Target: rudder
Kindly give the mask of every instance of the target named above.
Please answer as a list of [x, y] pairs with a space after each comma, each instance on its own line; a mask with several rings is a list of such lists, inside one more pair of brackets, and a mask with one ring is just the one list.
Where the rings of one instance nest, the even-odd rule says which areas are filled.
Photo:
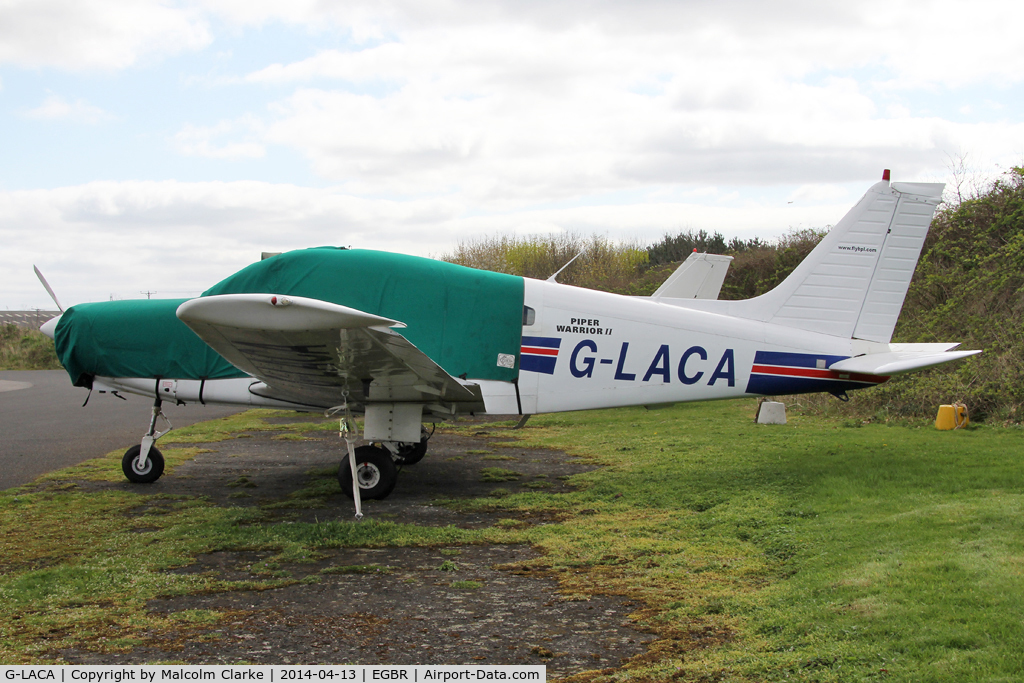
[[904, 183], [893, 183], [892, 188], [900, 193], [899, 203], [874, 271], [862, 309], [852, 336], [859, 339], [886, 343], [890, 341], [922, 249], [935, 210], [941, 198], [944, 184]]

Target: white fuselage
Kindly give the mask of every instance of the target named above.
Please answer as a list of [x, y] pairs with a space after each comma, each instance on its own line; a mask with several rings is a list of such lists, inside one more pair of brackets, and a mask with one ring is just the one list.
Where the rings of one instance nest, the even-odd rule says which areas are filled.
[[[533, 312], [523, 330], [518, 387], [511, 383], [465, 379], [464, 384], [479, 386], [486, 414], [532, 414], [639, 405], [649, 406], [694, 401], [726, 399], [748, 395], [767, 395], [862, 388], [884, 380], [831, 372], [826, 368], [836, 360], [863, 353], [871, 343], [696, 309], [644, 297], [630, 297], [525, 278], [524, 304]], [[159, 389], [153, 379], [97, 378], [99, 390], [112, 389], [170, 400], [313, 410], [321, 407], [292, 404], [259, 395], [263, 384], [252, 378], [208, 381], [161, 379]], [[456, 412], [481, 411], [478, 403], [458, 408]]]
[[[536, 311], [532, 325], [524, 326], [524, 351], [519, 383], [524, 413], [540, 413], [634, 405], [652, 405], [690, 401], [724, 399], [746, 395], [757, 352], [776, 352], [819, 356], [823, 359], [852, 356], [853, 340], [687, 308], [640, 297], [628, 297], [552, 283], [526, 279], [525, 304]], [[557, 343], [557, 348], [527, 345], [531, 339]], [[526, 360], [529, 348], [537, 350], [538, 363]], [[542, 367], [542, 371], [529, 371], [527, 367]], [[817, 368], [828, 367], [824, 361]]]

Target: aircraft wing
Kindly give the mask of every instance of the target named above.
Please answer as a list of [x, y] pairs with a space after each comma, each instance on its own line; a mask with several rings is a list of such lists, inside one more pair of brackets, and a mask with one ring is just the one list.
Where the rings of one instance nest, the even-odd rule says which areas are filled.
[[856, 373], [880, 376], [890, 376], [903, 374], [982, 353], [980, 350], [960, 351], [950, 351], [959, 344], [890, 344], [890, 352], [856, 356], [831, 364], [829, 370], [845, 373]]
[[179, 306], [176, 315], [206, 343], [235, 366], [263, 382], [249, 389], [256, 394], [303, 404], [331, 407], [348, 400], [356, 405], [371, 402], [413, 402], [441, 404], [479, 400], [476, 394], [448, 373], [391, 327], [404, 327], [403, 323], [328, 302], [302, 297], [265, 294], [231, 294], [195, 298]]

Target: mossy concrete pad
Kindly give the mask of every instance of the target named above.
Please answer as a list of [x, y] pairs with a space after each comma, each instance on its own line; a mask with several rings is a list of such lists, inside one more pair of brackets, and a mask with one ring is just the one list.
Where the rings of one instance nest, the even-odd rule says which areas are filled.
[[[643, 653], [650, 636], [632, 628], [626, 616], [638, 606], [617, 596], [595, 596], [587, 600], [563, 599], [553, 578], [531, 576], [526, 562], [536, 556], [528, 547], [471, 545], [436, 548], [344, 549], [317, 563], [287, 566], [297, 577], [317, 576], [320, 582], [263, 591], [237, 591], [151, 600], [150, 610], [163, 614], [194, 610], [214, 610], [227, 616], [198, 639], [192, 630], [182, 638], [173, 633], [123, 654], [61, 653], [66, 661], [80, 664], [179, 661], [191, 664], [224, 664], [244, 661], [257, 664], [546, 664], [550, 676], [564, 676], [583, 671], [620, 666], [624, 660]], [[235, 552], [202, 557], [193, 570], [218, 572], [237, 580], [247, 575], [244, 566], [256, 558]], [[350, 573], [320, 573], [332, 567], [359, 569]], [[456, 566], [452, 572], [441, 569], [446, 560]]]
[[[312, 561], [277, 566], [296, 583], [268, 590], [233, 590], [152, 600], [148, 609], [161, 615], [208, 609], [222, 615], [219, 621], [197, 630], [193, 623], [179, 634], [164, 634], [124, 652], [59, 651], [58, 655], [67, 663], [104, 664], [176, 661], [190, 664], [235, 662], [313, 664], [546, 664], [551, 677], [612, 668], [646, 652], [646, 643], [655, 637], [633, 628], [629, 615], [642, 607], [619, 596], [565, 596], [558, 591], [557, 575], [536, 568], [537, 551], [522, 545], [461, 545], [445, 547], [353, 548], [323, 551]], [[343, 494], [332, 472], [346, 451], [336, 433], [317, 428], [319, 417], [273, 418], [289, 431], [248, 432], [229, 440], [195, 445], [205, 451], [146, 488], [147, 493], [170, 495], [152, 499], [140, 515], [184, 497], [203, 496], [218, 506], [260, 506], [269, 521], [353, 521], [353, 502]], [[481, 422], [455, 433], [442, 429], [431, 439], [427, 457], [402, 471], [394, 492], [384, 501], [364, 501], [366, 518], [427, 526], [486, 527], [515, 513], [493, 511], [465, 511], [456, 501], [533, 490], [557, 493], [572, 490], [565, 478], [595, 466], [561, 452], [517, 446], [510, 428]], [[173, 571], [207, 573], [225, 581], [249, 581], [261, 578], [252, 569], [271, 552], [215, 552]], [[515, 525], [548, 524], [558, 520], [543, 516], [515, 518]], [[496, 483], [484, 474], [496, 468], [516, 474]], [[139, 489], [129, 483], [88, 483], [87, 487]], [[172, 434], [160, 448], [173, 448]]]

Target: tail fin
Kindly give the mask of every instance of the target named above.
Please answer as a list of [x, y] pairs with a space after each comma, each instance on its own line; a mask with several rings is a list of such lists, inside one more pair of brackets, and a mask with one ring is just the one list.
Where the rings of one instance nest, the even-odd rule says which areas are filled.
[[666, 298], [685, 299], [717, 299], [729, 267], [733, 257], [729, 256], [704, 253], [699, 253], [695, 250], [665, 281], [650, 297], [654, 299]]
[[725, 302], [694, 302], [688, 306], [830, 335], [886, 343], [890, 340], [944, 185], [928, 183], [892, 183], [881, 181], [870, 188], [865, 195], [781, 284], [766, 294], [745, 301]]

